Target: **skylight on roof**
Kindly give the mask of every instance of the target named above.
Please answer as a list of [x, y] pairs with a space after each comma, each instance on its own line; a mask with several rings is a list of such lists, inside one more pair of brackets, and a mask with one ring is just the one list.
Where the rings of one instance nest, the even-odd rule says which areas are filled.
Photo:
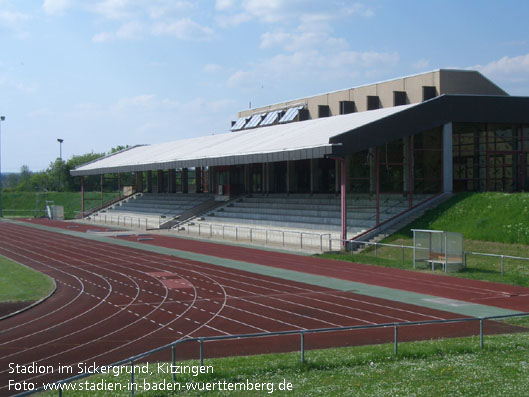
[[246, 124], [244, 128], [246, 129], [249, 128], [257, 127], [263, 118], [265, 114], [263, 113], [261, 114], [256, 114], [251, 117], [250, 121]]
[[300, 110], [304, 108], [304, 106], [299, 106], [288, 109], [281, 119], [280, 118], [279, 123], [285, 123], [293, 121], [298, 115]]
[[234, 131], [242, 129], [245, 125], [248, 119], [248, 117], [242, 117], [238, 119], [236, 123], [232, 126], [231, 131]]
[[279, 118], [280, 114], [283, 111], [277, 110], [275, 111], [269, 112], [260, 125], [263, 126], [273, 125], [277, 120]]

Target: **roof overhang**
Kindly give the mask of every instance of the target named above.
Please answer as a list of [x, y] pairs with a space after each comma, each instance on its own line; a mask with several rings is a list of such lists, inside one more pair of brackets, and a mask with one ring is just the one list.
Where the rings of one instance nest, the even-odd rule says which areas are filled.
[[380, 145], [452, 122], [529, 124], [529, 97], [493, 96], [458, 95], [443, 95], [424, 102], [400, 112], [388, 116], [330, 138], [330, 143], [340, 143], [340, 154], [356, 152]]
[[232, 132], [153, 145], [137, 146], [81, 166], [70, 172], [74, 176], [183, 168], [261, 163], [339, 156], [360, 151], [405, 137], [452, 122], [500, 123], [529, 124], [529, 97], [457, 95], [443, 95], [422, 103], [407, 105], [272, 126]]

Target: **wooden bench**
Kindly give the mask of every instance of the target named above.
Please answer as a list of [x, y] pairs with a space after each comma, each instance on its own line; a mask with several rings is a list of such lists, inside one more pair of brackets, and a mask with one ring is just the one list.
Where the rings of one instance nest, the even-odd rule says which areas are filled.
[[442, 270], [446, 272], [447, 271], [446, 266], [448, 264], [460, 264], [462, 263], [462, 259], [458, 257], [451, 257], [445, 258], [445, 255], [441, 254], [430, 253], [430, 258], [425, 261], [430, 264], [431, 264], [432, 271], [435, 270], [435, 265], [437, 264], [441, 264], [442, 268]]

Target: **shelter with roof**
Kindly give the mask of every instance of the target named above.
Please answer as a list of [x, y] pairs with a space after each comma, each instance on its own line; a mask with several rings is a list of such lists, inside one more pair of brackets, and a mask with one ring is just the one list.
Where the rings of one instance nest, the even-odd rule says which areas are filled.
[[[207, 194], [219, 203], [239, 197], [279, 197], [288, 207], [288, 200], [304, 194], [305, 199], [339, 201], [339, 223], [341, 238], [346, 239], [359, 234], [350, 221], [367, 206], [372, 207], [370, 228], [374, 228], [440, 194], [455, 191], [520, 191], [529, 188], [529, 97], [512, 97], [478, 72], [462, 70], [438, 70], [431, 72], [242, 111], [233, 123], [229, 132], [159, 144], [136, 146], [81, 166], [70, 172], [75, 176], [135, 173], [135, 192], [174, 194]], [[385, 213], [383, 201], [398, 196], [398, 210]], [[331, 216], [322, 210], [319, 214], [306, 215], [314, 218]], [[278, 207], [277, 214], [284, 217], [289, 215]], [[204, 213], [212, 211], [216, 205], [209, 205]]]

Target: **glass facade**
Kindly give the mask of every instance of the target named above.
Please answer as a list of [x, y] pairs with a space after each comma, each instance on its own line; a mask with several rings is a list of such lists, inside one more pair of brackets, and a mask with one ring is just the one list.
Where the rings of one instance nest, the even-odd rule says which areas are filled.
[[526, 190], [529, 188], [528, 172], [529, 156], [529, 130], [528, 126], [508, 124], [459, 123], [454, 123], [453, 128], [454, 191], [499, 191], [510, 192]]
[[438, 193], [442, 191], [443, 171], [443, 155], [442, 138], [443, 134], [442, 127], [439, 127], [419, 133], [413, 136], [413, 169], [414, 193]]

